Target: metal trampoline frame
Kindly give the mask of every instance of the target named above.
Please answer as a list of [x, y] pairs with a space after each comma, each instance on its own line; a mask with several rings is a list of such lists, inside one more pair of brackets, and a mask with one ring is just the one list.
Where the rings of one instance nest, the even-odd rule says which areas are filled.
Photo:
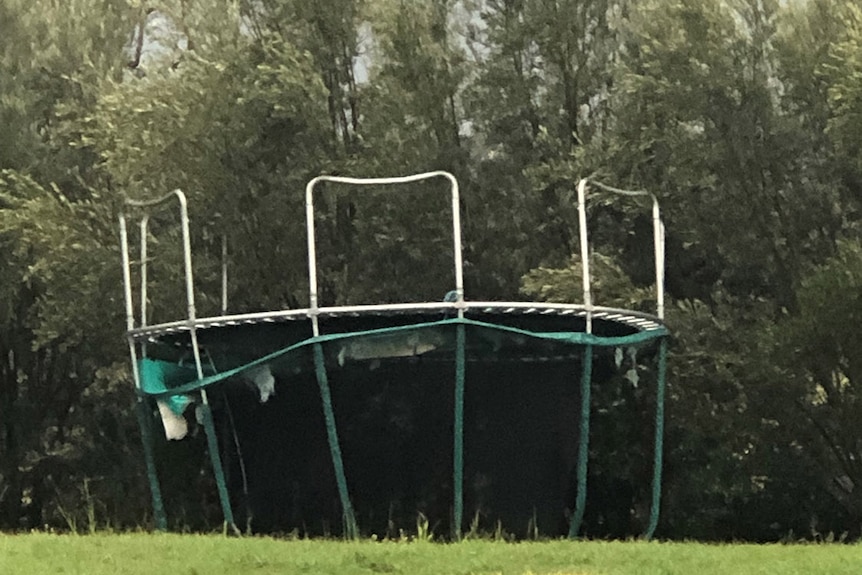
[[[137, 397], [137, 413], [142, 432], [145, 456], [157, 529], [166, 530], [167, 522], [154, 460], [151, 414], [141, 383], [138, 361], [147, 357], [147, 343], [159, 341], [163, 336], [187, 333], [198, 379], [203, 380], [204, 374], [197, 334], [199, 330], [263, 323], [310, 321], [312, 340], [320, 336], [319, 318], [409, 315], [423, 313], [456, 313], [458, 318], [481, 314], [570, 316], [584, 319], [586, 334], [593, 334], [593, 320], [616, 322], [642, 333], [652, 333], [659, 343], [652, 500], [649, 524], [644, 536], [651, 539], [657, 526], [660, 506], [667, 331], [664, 326], [664, 229], [657, 198], [648, 192], [623, 190], [585, 179], [580, 180], [577, 187], [583, 304], [559, 304], [528, 302], [467, 301], [464, 294], [459, 189], [457, 179], [449, 172], [435, 171], [396, 178], [354, 178], [334, 176], [317, 176], [305, 188], [309, 278], [309, 308], [227, 315], [227, 244], [222, 245], [222, 316], [198, 318], [196, 314], [187, 200], [183, 192], [177, 189], [163, 197], [149, 201], [126, 200], [125, 208], [144, 212], [140, 220], [140, 318], [136, 322], [125, 210], [119, 214], [119, 223], [126, 313], [127, 339]], [[445, 178], [450, 184], [454, 262], [455, 301], [319, 307], [318, 298], [314, 200], [315, 187], [322, 182], [364, 186], [412, 183], [432, 178]], [[643, 196], [651, 198], [655, 260], [656, 315], [592, 305], [586, 210], [588, 184], [624, 196]], [[147, 325], [147, 267], [148, 223], [150, 214], [167, 206], [173, 200], [178, 201], [183, 248], [187, 317], [177, 321]], [[456, 325], [455, 421], [453, 455], [454, 479], [454, 539], [460, 539], [463, 514], [463, 415], [465, 347], [465, 325]], [[354, 538], [358, 533], [345, 478], [334, 413], [328, 400], [330, 393], [320, 343], [314, 343], [314, 364], [324, 408], [329, 443], [344, 516], [345, 536]], [[569, 537], [577, 538], [585, 508], [589, 431], [592, 343], [584, 346], [581, 380], [581, 430], [578, 451], [576, 507], [570, 524]], [[225, 524], [237, 533], [223, 472], [213, 420], [206, 389], [201, 387], [200, 415], [206, 434]]]
[[136, 342], [157, 341], [161, 336], [205, 329], [250, 324], [306, 321], [316, 317], [323, 319], [345, 317], [410, 315], [417, 313], [444, 313], [462, 310], [462, 316], [489, 314], [512, 315], [552, 315], [578, 317], [617, 322], [640, 331], [655, 331], [664, 329], [664, 324], [657, 316], [630, 310], [592, 305], [590, 310], [580, 304], [567, 304], [519, 302], [465, 301], [460, 307], [455, 302], [423, 302], [413, 303], [322, 307], [315, 310], [307, 308], [228, 315], [182, 320], [151, 325], [144, 325], [128, 330], [128, 335]]

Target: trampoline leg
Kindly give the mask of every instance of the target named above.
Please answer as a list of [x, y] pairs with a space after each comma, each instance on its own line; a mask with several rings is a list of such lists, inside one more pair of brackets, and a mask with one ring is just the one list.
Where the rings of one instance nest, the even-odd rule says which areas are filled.
[[167, 531], [167, 522], [155, 462], [153, 447], [153, 434], [151, 416], [147, 408], [147, 400], [139, 397], [136, 402], [135, 409], [137, 415], [142, 438], [148, 480], [151, 493], [156, 531]]
[[647, 540], [651, 539], [658, 525], [660, 506], [662, 477], [663, 455], [664, 413], [666, 378], [666, 368], [667, 342], [666, 338], [662, 338], [659, 345], [658, 370], [655, 422], [654, 461], [652, 488], [652, 500], [650, 512], [649, 526], [644, 536]]
[[465, 375], [466, 368], [465, 353], [466, 337], [464, 324], [457, 324], [456, 329], [456, 361], [454, 411], [454, 425], [453, 434], [454, 438], [453, 453], [453, 530], [452, 535], [454, 540], [461, 540], [461, 535], [463, 512], [463, 434], [464, 424], [463, 420]]
[[316, 342], [313, 347], [315, 370], [321, 396], [329, 445], [341, 504], [343, 513], [344, 535], [346, 539], [355, 539], [358, 535], [358, 530], [353, 509], [349, 496], [336, 426], [329, 385], [325, 367], [322, 346]]
[[216, 435], [213, 421], [211, 408], [208, 403], [202, 403], [199, 408], [201, 410], [202, 420], [205, 430], [211, 462], [214, 474], [216, 480], [218, 493], [225, 523], [235, 535], [241, 534], [235, 523], [230, 503], [229, 495], [227, 489]]
[[592, 361], [592, 345], [587, 345], [584, 349], [582, 362], [581, 385], [581, 404], [579, 442], [577, 465], [577, 489], [575, 510], [569, 526], [569, 539], [576, 539], [583, 520], [586, 502], [589, 449], [590, 416]]

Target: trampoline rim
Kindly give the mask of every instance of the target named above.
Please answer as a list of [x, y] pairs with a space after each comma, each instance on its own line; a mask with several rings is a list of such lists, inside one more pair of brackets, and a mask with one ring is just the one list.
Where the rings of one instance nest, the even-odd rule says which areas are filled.
[[137, 327], [127, 331], [127, 336], [134, 341], [153, 341], [164, 335], [231, 326], [310, 320], [314, 315], [321, 319], [343, 317], [407, 315], [414, 311], [428, 314], [452, 312], [462, 308], [465, 314], [544, 315], [584, 317], [590, 315], [593, 319], [620, 323], [642, 332], [665, 329], [665, 322], [655, 315], [627, 309], [599, 306], [586, 306], [582, 304], [538, 302], [465, 301], [460, 304], [456, 302], [431, 302], [384, 304], [291, 309], [205, 317], [192, 320], [186, 319]]

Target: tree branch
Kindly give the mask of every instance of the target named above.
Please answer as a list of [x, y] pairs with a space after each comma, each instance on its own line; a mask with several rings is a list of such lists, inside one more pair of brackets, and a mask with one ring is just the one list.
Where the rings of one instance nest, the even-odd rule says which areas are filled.
[[146, 25], [149, 15], [156, 10], [153, 8], [146, 8], [142, 10], [142, 14], [137, 29], [135, 51], [133, 59], [126, 64], [129, 69], [136, 69], [140, 66], [144, 42], [144, 35]]

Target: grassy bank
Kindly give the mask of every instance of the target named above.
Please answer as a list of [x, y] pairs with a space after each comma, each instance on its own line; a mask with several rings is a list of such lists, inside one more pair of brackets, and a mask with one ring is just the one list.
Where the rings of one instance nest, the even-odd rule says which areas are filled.
[[708, 545], [692, 543], [596, 542], [572, 542], [560, 541], [510, 544], [485, 541], [470, 541], [454, 544], [372, 542], [294, 541], [254, 538], [237, 539], [214, 536], [159, 534], [104, 534], [85, 536], [30, 534], [26, 535], [0, 535], [0, 573], [11, 575], [56, 573], [89, 575], [138, 574], [144, 575], [265, 574], [335, 573], [344, 575], [384, 573], [412, 575], [433, 574], [642, 575], [777, 574], [834, 575], [859, 573], [862, 568], [862, 545]]

